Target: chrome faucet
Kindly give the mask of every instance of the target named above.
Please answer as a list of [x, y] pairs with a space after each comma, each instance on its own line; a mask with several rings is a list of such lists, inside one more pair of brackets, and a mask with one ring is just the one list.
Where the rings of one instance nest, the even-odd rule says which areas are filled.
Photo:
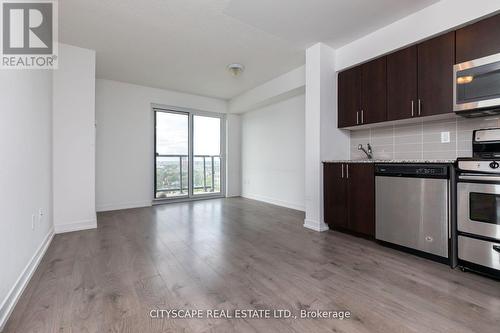
[[367, 156], [368, 159], [372, 159], [373, 157], [371, 145], [368, 142], [367, 146], [367, 150], [364, 148], [362, 144], [359, 144], [358, 146], [358, 150], [360, 150], [364, 152]]

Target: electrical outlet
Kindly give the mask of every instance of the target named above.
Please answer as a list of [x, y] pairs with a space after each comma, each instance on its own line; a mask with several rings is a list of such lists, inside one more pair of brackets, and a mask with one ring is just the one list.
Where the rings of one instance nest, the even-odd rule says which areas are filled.
[[31, 218], [32, 222], [31, 227], [33, 231], [35, 228], [35, 214], [32, 214], [32, 220]]
[[450, 132], [448, 131], [446, 132], [441, 132], [441, 143], [450, 143]]
[[42, 208], [39, 209], [38, 218], [38, 223], [40, 224], [42, 222], [43, 218], [44, 215], [43, 210]]

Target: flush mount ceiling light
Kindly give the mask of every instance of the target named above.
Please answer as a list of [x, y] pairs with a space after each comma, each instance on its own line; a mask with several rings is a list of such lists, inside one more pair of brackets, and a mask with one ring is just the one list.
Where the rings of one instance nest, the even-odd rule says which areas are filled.
[[227, 71], [232, 74], [235, 78], [236, 77], [240, 76], [243, 72], [245, 68], [243, 65], [236, 63], [232, 63], [234, 64], [229, 64], [227, 67]]

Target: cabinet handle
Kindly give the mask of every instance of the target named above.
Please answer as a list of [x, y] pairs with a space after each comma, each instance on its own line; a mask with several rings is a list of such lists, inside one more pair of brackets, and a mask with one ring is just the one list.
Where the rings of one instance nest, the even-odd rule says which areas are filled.
[[341, 171], [342, 169], [341, 174], [341, 178], [344, 178], [344, 164], [341, 164]]
[[495, 250], [495, 251], [500, 253], [500, 246], [496, 245], [493, 245], [493, 250]]
[[356, 124], [359, 124], [359, 111], [357, 111], [356, 122]]
[[346, 177], [348, 180], [349, 176], [349, 164], [346, 164]]
[[361, 124], [365, 123], [364, 122], [364, 110], [361, 110]]
[[414, 117], [414, 100], [411, 100], [411, 116]]
[[421, 113], [422, 105], [421, 99], [418, 99], [418, 114], [420, 117]]

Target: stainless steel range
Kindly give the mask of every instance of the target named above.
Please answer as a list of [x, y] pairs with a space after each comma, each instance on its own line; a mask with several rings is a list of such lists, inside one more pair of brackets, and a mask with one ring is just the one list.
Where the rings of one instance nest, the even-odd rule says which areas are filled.
[[458, 262], [461, 267], [492, 275], [500, 278], [500, 129], [474, 130], [473, 137], [473, 158], [458, 158], [457, 208], [458, 250]]

